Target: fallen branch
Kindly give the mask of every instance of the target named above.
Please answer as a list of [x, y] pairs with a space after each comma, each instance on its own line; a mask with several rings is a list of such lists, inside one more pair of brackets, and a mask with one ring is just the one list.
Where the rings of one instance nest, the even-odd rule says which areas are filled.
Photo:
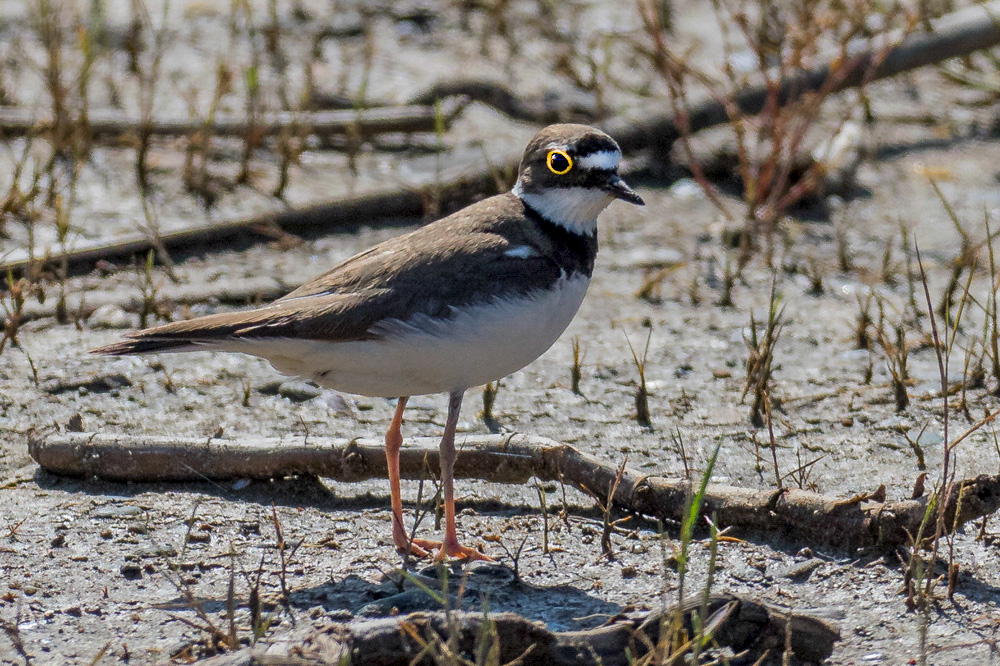
[[[935, 32], [910, 34], [893, 46], [860, 47], [847, 57], [788, 78], [781, 87], [777, 102], [786, 105], [824, 85], [835, 67], [840, 78], [836, 91], [854, 87], [1000, 44], [1000, 0], [953, 12], [935, 22]], [[161, 236], [163, 247], [170, 252], [229, 241], [243, 237], [260, 223], [275, 223], [293, 232], [297, 230], [327, 231], [348, 225], [424, 215], [431, 197], [415, 188], [395, 189], [338, 199], [302, 209], [194, 227]], [[600, 125], [615, 138], [626, 154], [646, 149], [666, 154], [680, 135], [673, 114], [659, 109], [610, 120]], [[492, 167], [464, 169], [453, 179], [446, 179], [434, 190], [460, 206], [496, 189], [496, 173], [516, 174], [520, 152], [511, 151], [491, 157]], [[111, 260], [154, 249], [153, 240], [141, 235], [118, 241], [90, 244], [62, 253], [55, 247], [33, 255], [75, 271], [100, 259]], [[688, 123], [691, 133], [729, 122], [725, 103], [712, 99], [691, 106]], [[764, 84], [755, 84], [738, 93], [732, 102], [745, 114], [760, 113], [770, 94]], [[38, 261], [22, 250], [10, 253], [0, 265], [0, 274], [21, 272]], [[885, 42], [893, 44], [891, 35]]]
[[[527, 96], [519, 95], [501, 82], [476, 78], [460, 79], [436, 82], [428, 89], [413, 96], [406, 103], [410, 105], [432, 105], [439, 100], [459, 97], [488, 106], [514, 119], [541, 124], [592, 121], [601, 116], [594, 104], [582, 93], [576, 96], [549, 91], [542, 95]], [[348, 109], [356, 107], [358, 100], [344, 95], [313, 90], [309, 95], [308, 107], [314, 109]]]
[[[208, 438], [154, 437], [79, 433], [30, 438], [29, 453], [42, 468], [56, 474], [101, 478], [113, 481], [197, 481], [247, 478], [266, 479], [307, 473], [347, 483], [388, 477], [382, 442], [373, 440], [293, 439], [247, 439], [238, 441]], [[918, 531], [929, 498], [887, 502], [856, 500], [850, 501], [796, 489], [762, 490], [710, 484], [703, 500], [703, 514], [715, 516], [717, 524], [743, 530], [779, 533], [809, 544], [823, 543], [849, 548], [904, 545]], [[455, 464], [455, 477], [511, 484], [525, 484], [532, 476], [544, 481], [561, 481], [605, 501], [619, 468], [563, 444], [537, 436], [468, 436]], [[682, 521], [686, 499], [692, 491], [691, 482], [644, 475], [626, 467], [612, 501], [618, 508], [664, 521]], [[1000, 476], [982, 476], [955, 483], [948, 499], [945, 523], [953, 529], [1000, 509]], [[426, 474], [426, 464], [436, 469], [439, 464], [436, 438], [416, 438], [400, 451], [401, 477], [421, 480]]]
[[[253, 277], [240, 279], [222, 279], [207, 283], [167, 284], [156, 292], [156, 306], [167, 304], [190, 305], [209, 302], [232, 305], [244, 305], [269, 302], [293, 290], [298, 285], [285, 283], [277, 279], [268, 277]], [[115, 290], [79, 291], [67, 294], [65, 301], [65, 310], [71, 318], [86, 319], [98, 308], [108, 305], [116, 306], [127, 312], [142, 312], [148, 305], [143, 294], [136, 288], [121, 287]], [[60, 305], [57, 299], [48, 298], [42, 303], [32, 300], [26, 303], [21, 314], [21, 322], [56, 316]], [[6, 321], [0, 311], [0, 326]]]
[[[201, 249], [217, 250], [226, 243], [243, 242], [256, 235], [263, 239], [273, 239], [273, 233], [260, 231], [276, 227], [291, 233], [307, 234], [338, 229], [353, 229], [362, 224], [371, 224], [373, 220], [392, 221], [422, 217], [431, 198], [431, 185], [406, 189], [390, 189], [346, 197], [329, 202], [301, 208], [266, 212], [250, 218], [204, 224], [170, 232], [164, 232], [154, 239], [145, 234], [132, 234], [122, 238], [92, 242], [82, 242], [66, 252], [58, 251], [58, 244], [40, 252], [17, 249], [5, 254], [0, 273], [12, 272], [19, 275], [35, 267], [50, 263], [65, 267], [71, 272], [90, 269], [97, 261], [125, 261], [134, 256], [143, 256], [160, 244], [171, 253], [194, 251]], [[493, 173], [476, 173], [454, 179], [441, 187], [437, 194], [444, 205], [458, 205], [496, 187]]]
[[411, 98], [408, 103], [416, 105], [432, 104], [436, 101], [456, 97], [463, 97], [489, 106], [514, 119], [543, 124], [562, 122], [594, 121], [600, 115], [593, 103], [570, 99], [563, 95], [523, 97], [514, 93], [511, 89], [499, 82], [480, 79], [458, 79], [435, 83], [430, 89]]
[[[355, 139], [391, 133], [432, 133], [437, 130], [438, 112], [433, 105], [421, 105], [349, 110], [263, 113], [253, 122], [252, 131], [262, 136], [273, 136], [290, 127], [298, 127], [310, 134], [321, 136], [349, 135]], [[156, 136], [178, 136], [196, 134], [206, 130], [205, 123], [190, 117], [157, 117], [148, 122], [113, 109], [96, 109], [88, 112], [88, 130], [93, 137], [137, 135], [144, 131]], [[38, 118], [34, 110], [11, 107], [0, 107], [0, 133], [8, 135], [34, 134], [52, 131], [52, 119]], [[208, 129], [213, 136], [228, 136], [245, 137], [251, 128], [245, 116], [220, 114], [215, 114]], [[453, 98], [441, 104], [440, 117], [447, 128], [467, 105], [467, 99]]]
[[[426, 642], [447, 642], [451, 629], [458, 633], [456, 644], [462, 654], [475, 654], [475, 647], [484, 640], [484, 632], [495, 631], [498, 653], [492, 663], [512, 663], [523, 655], [524, 666], [625, 666], [636, 662], [656, 645], [663, 622], [677, 612], [677, 607], [586, 631], [552, 632], [539, 622], [533, 622], [513, 613], [489, 614], [490, 629], [481, 613], [454, 612], [450, 618], [443, 613], [415, 613], [405, 616], [345, 623], [329, 622], [319, 627], [310, 626], [283, 636], [265, 646], [258, 646], [203, 661], [206, 666], [300, 665], [333, 666], [347, 662], [361, 666], [406, 666], [431, 662], [414, 660]], [[841, 635], [836, 627], [807, 615], [792, 613], [740, 595], [712, 595], [707, 601], [707, 616], [720, 619], [712, 634], [716, 646], [729, 648], [735, 653], [748, 652], [749, 663], [770, 649], [772, 655], [784, 653], [787, 632], [792, 655], [805, 662], [820, 662], [829, 657]], [[688, 635], [696, 635], [691, 618], [699, 613], [701, 598], [686, 602], [682, 607]]]

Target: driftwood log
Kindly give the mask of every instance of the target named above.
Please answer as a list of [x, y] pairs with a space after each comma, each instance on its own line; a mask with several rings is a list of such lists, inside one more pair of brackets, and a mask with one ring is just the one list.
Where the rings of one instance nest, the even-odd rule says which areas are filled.
[[[412, 96], [406, 103], [410, 105], [433, 105], [436, 101], [454, 97], [461, 97], [490, 107], [513, 119], [540, 124], [560, 122], [589, 122], [601, 117], [594, 103], [584, 95], [573, 96], [550, 91], [542, 95], [521, 95], [500, 81], [478, 78], [459, 78], [436, 82], [426, 90]], [[344, 95], [313, 90], [308, 97], [309, 108], [322, 109], [354, 109], [359, 100]], [[384, 101], [369, 106], [388, 106]]]
[[[93, 477], [114, 481], [193, 481], [248, 478], [263, 479], [306, 473], [347, 483], [387, 477], [387, 467], [381, 441], [307, 438], [225, 440], [209, 438], [155, 437], [79, 433], [30, 437], [29, 453], [44, 470], [61, 475]], [[865, 496], [848, 499], [828, 496], [797, 489], [753, 489], [709, 483], [703, 502], [703, 514], [714, 515], [717, 524], [741, 530], [778, 533], [807, 544], [829, 544], [844, 548], [887, 547], [906, 544], [919, 528], [929, 497], [897, 501], [873, 501]], [[619, 469], [562, 443], [538, 437], [515, 434], [511, 436], [471, 436], [464, 439], [454, 470], [456, 478], [522, 485], [532, 478], [566, 483], [606, 501]], [[618, 508], [656, 519], [677, 522], [683, 519], [685, 500], [693, 490], [691, 481], [640, 474], [626, 467], [612, 501]], [[947, 501], [945, 523], [951, 530], [1000, 509], [1000, 476], [981, 476], [956, 483]], [[400, 451], [401, 476], [407, 479], [421, 479], [440, 467], [436, 438], [415, 438]]]
[[432, 104], [436, 101], [456, 97], [463, 97], [491, 107], [514, 119], [541, 124], [561, 122], [588, 122], [597, 119], [600, 115], [595, 105], [582, 99], [575, 100], [559, 95], [529, 97], [516, 94], [503, 83], [481, 79], [455, 79], [436, 83], [427, 90], [411, 98], [408, 103], [415, 105], [423, 105]]
[[[265, 646], [250, 648], [200, 662], [207, 666], [335, 666], [346, 663], [362, 666], [404, 666], [435, 663], [429, 658], [414, 662], [424, 642], [446, 642], [452, 626], [457, 630], [457, 644], [461, 654], [472, 655], [487, 628], [482, 613], [455, 612], [450, 620], [441, 612], [344, 623], [326, 622], [291, 632]], [[509, 663], [523, 656], [523, 666], [625, 666], [644, 656], [658, 640], [665, 614], [656, 612], [634, 620], [625, 620], [587, 631], [555, 632], [513, 613], [490, 614], [499, 650], [498, 663]], [[840, 635], [836, 627], [808, 615], [792, 613], [742, 596], [723, 594], [709, 597], [706, 616], [715, 618], [714, 644], [745, 656], [739, 663], [750, 663], [767, 651], [776, 656], [784, 652], [787, 636], [793, 656], [807, 662], [819, 662], [829, 657]], [[680, 608], [691, 636], [691, 614], [700, 612], [701, 599], [689, 601]], [[668, 618], [679, 609], [666, 610]]]
[[[100, 259], [113, 260], [154, 249], [158, 241], [169, 251], [211, 246], [247, 237], [258, 225], [274, 223], [292, 232], [330, 230], [349, 225], [425, 215], [432, 192], [456, 205], [463, 205], [497, 189], [497, 174], [515, 174], [521, 152], [512, 150], [508, 154], [494, 156], [491, 167], [467, 169], [438, 185], [391, 189], [352, 196], [296, 210], [265, 214], [248, 219], [212, 223], [162, 235], [159, 240], [140, 235], [112, 242], [87, 243], [65, 252], [56, 246], [30, 255], [24, 251], [11, 252], [0, 265], [0, 274], [21, 272], [39, 261], [52, 261], [76, 271]], [[859, 46], [846, 58], [834, 57], [829, 63], [786, 79], [779, 92], [779, 103], [787, 104], [823, 86], [834, 71], [838, 74], [837, 91], [850, 88], [1000, 44], [1000, 0], [957, 11], [934, 22], [934, 31], [887, 39], [882, 46]], [[665, 154], [681, 134], [674, 115], [658, 107], [600, 123], [601, 127], [616, 139], [626, 154], [646, 149]], [[729, 121], [725, 104], [714, 98], [693, 105], [688, 111], [687, 126], [692, 133]], [[736, 94], [733, 101], [743, 114], [758, 114], [767, 102], [769, 91], [764, 84], [754, 84]]]
[[[217, 250], [232, 242], [244, 242], [248, 239], [273, 240], [275, 226], [288, 232], [305, 234], [355, 228], [362, 224], [384, 223], [421, 217], [426, 213], [428, 202], [435, 199], [445, 208], [461, 206], [486, 192], [497, 192], [495, 173], [474, 171], [446, 180], [440, 188], [430, 185], [400, 189], [390, 188], [340, 198], [330, 202], [303, 207], [265, 212], [250, 218], [208, 223], [161, 234], [154, 238], [144, 233], [131, 234], [111, 240], [69, 242], [70, 249], [63, 251], [58, 244], [42, 251], [19, 248], [4, 254], [4, 260], [0, 265], [0, 273], [20, 275], [30, 268], [49, 263], [67, 267], [69, 272], [88, 270], [98, 261], [119, 261], [163, 247], [171, 252], [205, 249]], [[501, 168], [496, 174], [505, 174]]]
[[[385, 133], [432, 133], [436, 131], [439, 115], [433, 104], [348, 110], [264, 113], [251, 125], [245, 116], [217, 114], [207, 128], [213, 136], [244, 136], [251, 132], [260, 136], [273, 136], [288, 128], [299, 128], [306, 133], [319, 136], [349, 135], [361, 139]], [[95, 109], [88, 112], [87, 129], [93, 137], [137, 135], [144, 131], [154, 135], [179, 136], [200, 133], [206, 129], [206, 124], [198, 119], [186, 116], [173, 118], [158, 116], [148, 121], [113, 109]], [[12, 135], [44, 133], [52, 129], [53, 119], [39, 116], [33, 110], [11, 107], [0, 107], [0, 134]], [[440, 118], [447, 127], [467, 107], [467, 99], [451, 98], [440, 107]]]
[[[166, 284], [156, 292], [156, 307], [166, 304], [187, 305], [210, 302], [237, 306], [268, 302], [288, 293], [298, 286], [270, 277], [251, 277], [240, 279], [221, 279], [206, 283]], [[78, 291], [66, 294], [65, 311], [70, 319], [86, 319], [98, 308], [109, 305], [116, 306], [128, 312], [141, 312], [146, 305], [143, 295], [134, 287], [123, 287], [113, 290]], [[26, 302], [21, 315], [21, 321], [30, 321], [57, 315], [60, 307], [56, 298], [50, 296], [42, 304], [34, 300]], [[5, 321], [4, 313], [0, 312], [0, 325]]]

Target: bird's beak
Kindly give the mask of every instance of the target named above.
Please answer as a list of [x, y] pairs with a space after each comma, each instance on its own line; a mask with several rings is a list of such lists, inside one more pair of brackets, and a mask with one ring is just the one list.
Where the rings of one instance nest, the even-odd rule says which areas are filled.
[[636, 193], [632, 189], [618, 174], [612, 173], [604, 185], [602, 189], [615, 198], [637, 205], [644, 205], [642, 198]]

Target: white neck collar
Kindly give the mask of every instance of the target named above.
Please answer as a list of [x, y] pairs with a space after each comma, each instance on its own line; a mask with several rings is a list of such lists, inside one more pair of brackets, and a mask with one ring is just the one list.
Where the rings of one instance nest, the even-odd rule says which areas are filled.
[[541, 192], [524, 192], [519, 182], [511, 191], [521, 200], [545, 219], [578, 235], [593, 235], [596, 230], [598, 216], [613, 200], [612, 196], [598, 189], [577, 187], [559, 188], [548, 188]]

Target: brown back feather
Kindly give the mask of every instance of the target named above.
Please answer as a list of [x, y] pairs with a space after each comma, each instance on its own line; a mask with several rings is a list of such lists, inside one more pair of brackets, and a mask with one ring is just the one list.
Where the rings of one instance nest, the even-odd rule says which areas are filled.
[[[510, 193], [494, 196], [407, 234], [392, 238], [352, 257], [271, 304], [251, 311], [215, 314], [155, 327], [131, 334], [123, 341], [94, 351], [113, 355], [189, 349], [218, 344], [234, 339], [287, 337], [334, 341], [369, 339], [377, 336], [370, 332], [373, 325], [388, 318], [405, 320], [418, 312], [432, 316], [449, 316], [451, 308], [509, 295], [511, 288], [524, 293], [550, 285], [565, 269], [550, 257], [556, 249], [551, 237], [525, 216], [524, 204]], [[506, 251], [523, 244], [535, 249], [535, 255], [526, 259], [504, 256]]]

